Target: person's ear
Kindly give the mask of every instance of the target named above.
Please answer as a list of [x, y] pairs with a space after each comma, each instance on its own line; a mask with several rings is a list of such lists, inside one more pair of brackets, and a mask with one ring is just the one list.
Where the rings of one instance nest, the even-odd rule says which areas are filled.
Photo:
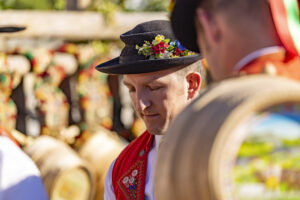
[[203, 30], [202, 29], [202, 34], [205, 34], [205, 39], [211, 44], [217, 44], [220, 38], [220, 30], [215, 16], [214, 13], [207, 11], [202, 8], [197, 8], [196, 11], [196, 23], [200, 23]]
[[188, 84], [188, 99], [192, 99], [198, 95], [200, 89], [201, 83], [201, 77], [200, 73], [196, 72], [193, 72], [191, 73], [186, 76], [186, 80]]

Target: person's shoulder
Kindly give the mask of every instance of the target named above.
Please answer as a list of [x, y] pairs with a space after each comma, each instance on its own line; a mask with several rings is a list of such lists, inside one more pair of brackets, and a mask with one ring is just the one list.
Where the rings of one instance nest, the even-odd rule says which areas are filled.
[[3, 170], [6, 170], [5, 166], [6, 166], [10, 169], [6, 169], [10, 172], [14, 172], [10, 174], [12, 175], [14, 174], [20, 177], [24, 176], [25, 177], [30, 175], [35, 176], [40, 176], [40, 173], [38, 169], [34, 163], [28, 155], [21, 150], [23, 149], [19, 148], [16, 144], [14, 144], [9, 138], [2, 136], [0, 138], [0, 151]]

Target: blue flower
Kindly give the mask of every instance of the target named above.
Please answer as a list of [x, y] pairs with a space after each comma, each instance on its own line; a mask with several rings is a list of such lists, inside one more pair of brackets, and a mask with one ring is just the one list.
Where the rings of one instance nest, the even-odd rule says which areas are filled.
[[175, 42], [177, 47], [178, 47], [180, 51], [182, 51], [186, 49], [185, 47], [181, 45], [181, 44], [177, 39]]
[[129, 187], [129, 190], [133, 189], [132, 188], [131, 184]]
[[136, 189], [136, 185], [134, 185], [133, 187], [134, 191]]
[[176, 45], [174, 41], [170, 42], [171, 47], [172, 46], [175, 46]]

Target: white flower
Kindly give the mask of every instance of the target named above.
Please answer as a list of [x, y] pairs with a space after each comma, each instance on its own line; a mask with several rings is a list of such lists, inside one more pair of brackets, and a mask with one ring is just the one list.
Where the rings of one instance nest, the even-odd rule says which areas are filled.
[[162, 59], [166, 59], [171, 58], [172, 53], [168, 51], [165, 51], [163, 54], [162, 53], [160, 58]]
[[125, 184], [129, 181], [129, 179], [126, 175], [126, 178], [125, 176], [122, 182]]
[[129, 179], [129, 183], [132, 184], [133, 184], [135, 179], [136, 178], [132, 177]]
[[131, 175], [134, 177], [138, 174], [138, 170], [134, 169], [136, 170], [133, 170]]

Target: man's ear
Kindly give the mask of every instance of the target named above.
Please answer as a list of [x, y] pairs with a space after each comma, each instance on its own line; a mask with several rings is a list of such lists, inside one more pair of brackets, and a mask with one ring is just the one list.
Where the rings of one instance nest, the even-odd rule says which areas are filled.
[[201, 84], [201, 77], [200, 73], [196, 72], [191, 72], [193, 73], [190, 73], [186, 76], [186, 80], [188, 84], [188, 99], [192, 99], [198, 95], [199, 93], [200, 88]]
[[200, 23], [202, 28], [203, 29], [202, 34], [205, 34], [205, 39], [211, 44], [215, 44], [219, 41], [220, 35], [220, 29], [219, 29], [215, 15], [211, 12], [207, 11], [202, 8], [197, 8], [196, 11], [196, 23]]

